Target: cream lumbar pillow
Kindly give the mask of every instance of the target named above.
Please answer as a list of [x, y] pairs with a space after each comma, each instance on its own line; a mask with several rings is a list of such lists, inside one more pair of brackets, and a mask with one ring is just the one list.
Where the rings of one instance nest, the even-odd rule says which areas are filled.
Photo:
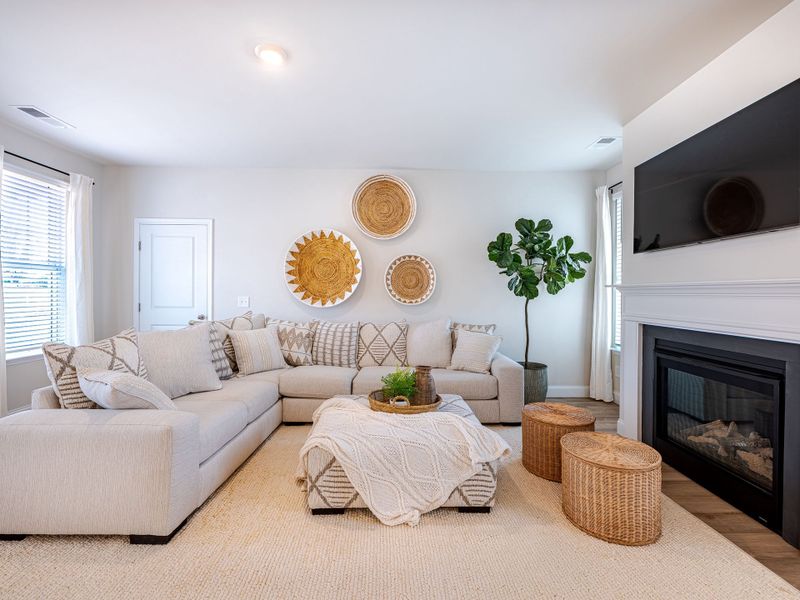
[[278, 369], [286, 368], [287, 364], [284, 358], [279, 340], [276, 326], [272, 325], [265, 328], [246, 331], [237, 331], [233, 330], [228, 333], [233, 345], [240, 375], [245, 375]]
[[220, 389], [222, 385], [213, 364], [210, 343], [210, 325], [206, 323], [178, 330], [140, 332], [139, 339], [142, 356], [148, 375], [148, 379], [171, 398], [176, 398], [187, 394]]
[[450, 369], [468, 371], [479, 373], [488, 373], [494, 356], [499, 348], [502, 338], [498, 336], [489, 335], [484, 333], [478, 333], [466, 330], [459, 331], [456, 347], [452, 356]]
[[452, 344], [449, 318], [434, 321], [417, 323], [410, 323], [407, 335], [407, 354], [408, 364], [412, 366], [429, 366], [435, 368], [445, 368], [451, 363]]
[[177, 410], [176, 406], [168, 396], [152, 383], [144, 379], [128, 373], [98, 369], [88, 369], [78, 368], [77, 373], [80, 388], [88, 398], [101, 407], [107, 409], [144, 409]]

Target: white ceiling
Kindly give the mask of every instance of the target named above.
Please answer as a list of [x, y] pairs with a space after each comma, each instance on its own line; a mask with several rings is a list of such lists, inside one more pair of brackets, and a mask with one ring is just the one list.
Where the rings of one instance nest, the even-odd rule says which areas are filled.
[[[283, 0], [162, 0], [4, 1], [0, 26], [0, 118], [108, 163], [152, 165], [407, 168], [483, 170], [562, 170], [604, 168], [620, 160], [620, 144], [602, 151], [585, 148], [599, 136], [618, 135], [626, 122], [784, 6], [789, 0], [395, 0]], [[266, 72], [253, 55], [253, 47], [260, 41], [279, 43], [290, 53], [290, 64], [281, 72]], [[74, 130], [53, 130], [8, 106], [32, 103], [76, 126]]]

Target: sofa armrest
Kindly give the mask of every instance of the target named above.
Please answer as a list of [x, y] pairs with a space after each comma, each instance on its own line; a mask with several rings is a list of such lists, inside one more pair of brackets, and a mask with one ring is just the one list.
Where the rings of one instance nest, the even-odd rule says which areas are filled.
[[51, 385], [33, 390], [31, 397], [31, 409], [56, 409], [61, 408], [59, 398]]
[[524, 402], [524, 369], [520, 364], [500, 353], [496, 353], [490, 368], [491, 373], [495, 376], [498, 382], [498, 397], [501, 423], [520, 423]]
[[186, 412], [162, 410], [41, 410], [23, 411], [0, 420], [0, 524], [0, 534], [30, 534], [169, 535], [200, 503], [198, 416]]

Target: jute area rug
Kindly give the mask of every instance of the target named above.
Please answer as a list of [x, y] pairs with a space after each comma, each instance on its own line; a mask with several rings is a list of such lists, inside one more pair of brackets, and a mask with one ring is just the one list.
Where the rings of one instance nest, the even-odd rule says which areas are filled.
[[293, 478], [298, 452], [309, 427], [281, 427], [193, 517], [168, 546], [130, 546], [124, 537], [30, 537], [21, 542], [0, 542], [0, 598], [145, 598], [152, 600], [179, 598], [371, 598], [532, 598], [597, 599], [692, 598], [759, 599], [800, 598], [798, 591], [672, 501], [664, 497], [664, 535], [655, 545], [634, 548], [612, 545], [587, 536], [567, 522], [560, 509], [560, 485], [529, 475], [520, 462], [520, 428], [496, 428], [515, 448], [515, 455], [500, 471], [497, 505], [490, 515], [460, 514], [453, 509], [442, 509], [423, 516], [419, 527], [384, 527], [366, 510], [353, 510], [343, 516], [312, 516]]

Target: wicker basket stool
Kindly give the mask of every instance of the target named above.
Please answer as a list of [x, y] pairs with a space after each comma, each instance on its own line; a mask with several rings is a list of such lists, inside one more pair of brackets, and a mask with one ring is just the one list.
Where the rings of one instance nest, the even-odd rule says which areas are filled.
[[563, 512], [571, 522], [586, 533], [609, 542], [633, 546], [651, 544], [661, 536], [661, 456], [656, 450], [642, 443], [613, 434], [594, 432], [581, 432], [566, 435], [561, 439], [563, 472], [562, 505]]
[[560, 439], [565, 434], [578, 431], [594, 431], [595, 418], [589, 411], [561, 403], [544, 402], [525, 405], [522, 412], [523, 448], [522, 456], [523, 464], [528, 471], [536, 475], [552, 481], [561, 481], [561, 454]]

